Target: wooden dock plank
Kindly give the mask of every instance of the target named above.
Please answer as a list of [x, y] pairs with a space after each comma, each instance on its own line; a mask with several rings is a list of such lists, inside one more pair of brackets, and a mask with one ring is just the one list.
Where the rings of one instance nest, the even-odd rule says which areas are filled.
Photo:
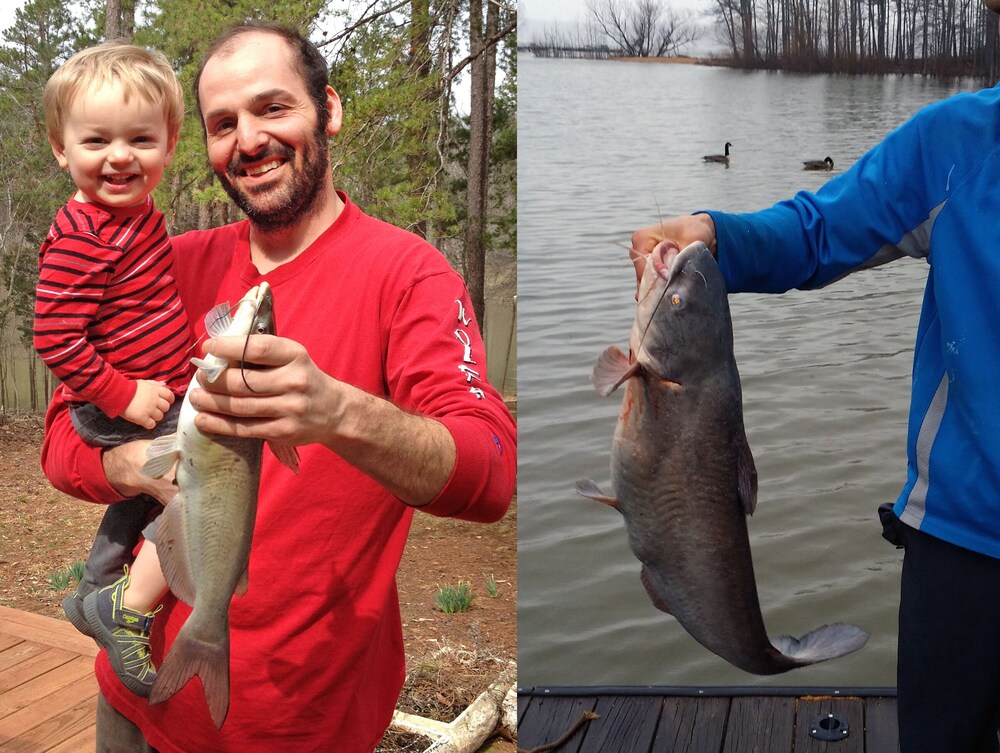
[[[519, 690], [519, 746], [525, 749], [556, 742], [577, 722], [584, 711], [593, 709], [601, 716], [577, 730], [559, 750], [566, 753], [715, 753], [830, 753], [898, 753], [895, 691], [891, 688], [831, 689], [779, 688], [695, 688], [615, 687], [611, 688], [548, 688]], [[810, 730], [821, 723], [827, 728], [846, 729], [849, 733], [829, 742], [810, 735]]]
[[95, 721], [96, 698], [98, 691], [93, 665], [97, 648], [92, 640], [78, 633], [68, 622], [0, 607], [0, 749], [5, 753], [92, 753], [96, 744]]
[[76, 657], [47, 672], [35, 676], [10, 691], [0, 695], [0, 718], [6, 716], [43, 699], [62, 688], [85, 680], [93, 674], [93, 660], [88, 657]]
[[791, 751], [792, 733], [795, 717], [795, 700], [787, 697], [763, 697], [741, 696], [733, 699], [723, 753], [761, 753], [769, 751]]
[[45, 753], [92, 753], [96, 748], [96, 729], [92, 723], [80, 731], [68, 738], [48, 749]]
[[54, 721], [59, 720], [65, 712], [89, 701], [89, 713], [92, 721], [95, 714], [97, 689], [96, 678], [91, 678], [93, 682], [80, 682], [60, 689], [46, 696], [43, 701], [21, 709], [0, 719], [0, 749], [7, 751], [8, 746], [41, 725], [52, 725]]
[[78, 656], [71, 653], [41, 646], [37, 646], [38, 651], [30, 654], [25, 660], [0, 670], [0, 694], [8, 693], [22, 684], [36, 677], [71, 661]]
[[686, 753], [690, 751], [717, 751], [721, 749], [731, 702], [729, 698], [665, 697], [659, 724], [650, 753]]
[[3, 633], [9, 636], [16, 636], [29, 641], [70, 651], [87, 656], [96, 656], [98, 650], [94, 641], [76, 630], [68, 622], [0, 606], [0, 625]]
[[[584, 696], [564, 697], [542, 695], [533, 697], [525, 701], [521, 695], [518, 700], [519, 707], [524, 706], [518, 731], [518, 744], [520, 748], [528, 749], [558, 740], [578, 722], [585, 711], [593, 711], [596, 698]], [[591, 722], [581, 726], [564, 744], [560, 749], [560, 753], [577, 753]], [[527, 708], [528, 704], [531, 708], [530, 714]]]
[[893, 697], [877, 697], [867, 699], [865, 714], [865, 725], [866, 753], [899, 753], [897, 709], [897, 699]]
[[580, 748], [580, 753], [630, 753], [649, 750], [659, 721], [659, 713], [662, 706], [662, 698], [653, 696], [634, 697], [620, 696], [602, 696], [598, 701], [595, 710], [599, 717], [588, 724], [586, 735]]
[[81, 742], [86, 746], [89, 739], [89, 746], [67, 748], [74, 753], [81, 753], [85, 751], [93, 751], [96, 746], [96, 733], [94, 725], [97, 692], [95, 683], [94, 694], [70, 707], [61, 709], [41, 723], [33, 727], [7, 742], [4, 741], [3, 732], [0, 730], [0, 748], [6, 753], [36, 753], [40, 751], [50, 752], [53, 746], [67, 744], [72, 740], [78, 740], [74, 745]]
[[[794, 753], [823, 753], [829, 750], [832, 741], [836, 741], [836, 753], [865, 753], [864, 718], [864, 701], [857, 697], [817, 697], [801, 697], [798, 702]], [[819, 734], [823, 734], [825, 728], [832, 734], [839, 733], [843, 734], [830, 740], [819, 739], [812, 734], [814, 729]]]
[[0, 652], [0, 672], [5, 672], [16, 665], [48, 650], [48, 647], [38, 644], [25, 641], [22, 640], [4, 651]]

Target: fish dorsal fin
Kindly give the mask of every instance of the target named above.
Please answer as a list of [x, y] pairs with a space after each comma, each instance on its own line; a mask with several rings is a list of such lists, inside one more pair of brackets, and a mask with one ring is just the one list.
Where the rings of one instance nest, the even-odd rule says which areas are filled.
[[172, 469], [180, 456], [176, 432], [153, 440], [147, 449], [147, 461], [140, 470], [145, 475], [152, 478], [161, 478]]
[[602, 491], [591, 479], [582, 479], [576, 482], [576, 490], [579, 495], [600, 502], [616, 509], [619, 509], [618, 499], [605, 495]]
[[591, 378], [592, 383], [598, 393], [603, 396], [608, 396], [623, 383], [639, 372], [641, 368], [638, 362], [631, 363], [626, 355], [616, 346], [611, 345], [602, 353], [594, 367]]
[[758, 486], [757, 473], [751, 450], [744, 434], [741, 431], [741, 438], [736, 442], [737, 448], [737, 471], [738, 493], [746, 515], [752, 515], [756, 507]]
[[268, 441], [267, 445], [277, 459], [294, 473], [298, 475], [299, 467], [299, 457], [297, 448], [295, 446]]
[[232, 318], [231, 314], [232, 308], [228, 303], [221, 303], [212, 308], [206, 315], [204, 321], [207, 334], [211, 337], [215, 337], [225, 335], [232, 323]]
[[156, 548], [162, 572], [171, 591], [181, 600], [190, 606], [194, 606], [195, 590], [189, 559], [189, 550], [184, 523], [183, 510], [184, 502], [178, 495], [166, 507], [157, 520]]

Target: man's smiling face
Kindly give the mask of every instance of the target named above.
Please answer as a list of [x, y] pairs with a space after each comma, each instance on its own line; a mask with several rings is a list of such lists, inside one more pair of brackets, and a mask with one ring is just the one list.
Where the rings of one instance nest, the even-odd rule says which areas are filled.
[[231, 50], [220, 50], [205, 66], [199, 84], [198, 94], [203, 115], [209, 160], [223, 187], [257, 227], [265, 232], [292, 226], [314, 208], [327, 189], [328, 164], [327, 136], [339, 130], [339, 117], [333, 118], [326, 128], [320, 125], [315, 106], [295, 65], [293, 53], [283, 39], [272, 34], [255, 32], [240, 36]]

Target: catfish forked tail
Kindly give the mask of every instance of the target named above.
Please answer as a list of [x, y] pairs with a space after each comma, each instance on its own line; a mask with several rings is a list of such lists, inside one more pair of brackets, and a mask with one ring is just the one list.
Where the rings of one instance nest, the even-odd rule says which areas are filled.
[[229, 650], [228, 629], [222, 642], [206, 642], [189, 633], [187, 624], [179, 632], [156, 675], [149, 697], [150, 704], [161, 703], [173, 696], [195, 675], [199, 676], [210, 715], [216, 728], [221, 729], [227, 715], [230, 701]]
[[804, 666], [840, 657], [860, 649], [868, 640], [869, 634], [857, 626], [850, 624], [838, 623], [820, 627], [797, 639], [791, 636], [781, 636], [771, 640], [772, 645], [791, 664], [784, 669]]

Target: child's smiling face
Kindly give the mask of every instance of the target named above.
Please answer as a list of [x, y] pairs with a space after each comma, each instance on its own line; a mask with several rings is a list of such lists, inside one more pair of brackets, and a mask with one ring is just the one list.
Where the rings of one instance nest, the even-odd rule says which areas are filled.
[[113, 82], [78, 92], [67, 110], [62, 136], [62, 144], [52, 143], [53, 152], [61, 168], [68, 169], [78, 189], [76, 200], [119, 208], [133, 207], [141, 204], [156, 186], [173, 157], [177, 139], [169, 134], [164, 106], [137, 96], [126, 97], [120, 82]]

